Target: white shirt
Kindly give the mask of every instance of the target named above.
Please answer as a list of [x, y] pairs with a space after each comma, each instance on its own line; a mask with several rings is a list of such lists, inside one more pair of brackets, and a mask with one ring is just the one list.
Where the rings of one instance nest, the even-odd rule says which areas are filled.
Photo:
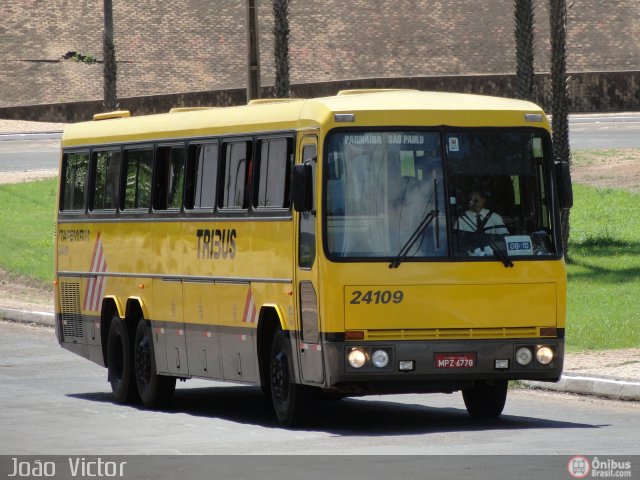
[[[464, 215], [457, 220], [454, 228], [462, 231], [473, 232], [478, 231], [478, 214], [480, 217], [480, 221], [484, 224], [483, 233], [500, 234], [508, 234], [509, 232], [504, 223], [502, 217], [498, 214], [487, 209], [483, 208], [480, 212], [477, 213], [471, 210], [466, 211]], [[486, 218], [488, 214], [490, 216]]]

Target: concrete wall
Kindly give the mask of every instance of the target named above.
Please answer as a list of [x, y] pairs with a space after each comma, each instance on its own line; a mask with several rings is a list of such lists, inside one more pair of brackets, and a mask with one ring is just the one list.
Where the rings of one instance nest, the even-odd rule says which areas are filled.
[[[359, 78], [445, 77], [445, 86], [485, 75], [509, 75], [515, 72], [515, 48], [513, 34], [513, 0], [291, 0], [291, 75], [293, 84], [321, 83]], [[244, 88], [246, 84], [245, 2], [241, 0], [138, 0], [114, 2], [114, 23], [118, 73], [118, 96], [123, 98]], [[92, 101], [102, 99], [102, 63], [78, 63], [64, 57], [70, 50], [102, 60], [102, 0], [2, 0], [0, 28], [0, 107]], [[640, 71], [640, 0], [574, 0], [568, 14], [567, 70], [574, 72]], [[270, 0], [258, 0], [262, 85], [273, 85], [272, 34], [273, 22]], [[549, 28], [547, 0], [536, 0], [536, 72], [549, 72]], [[587, 96], [603, 86], [589, 86]], [[590, 109], [594, 101], [586, 101], [582, 108]], [[496, 89], [481, 87], [497, 94]]]
[[[304, 98], [332, 95], [343, 89], [360, 88], [403, 88], [483, 94], [506, 97], [515, 97], [515, 75], [470, 75], [464, 76], [391, 78], [363, 79], [311, 83], [292, 85], [292, 92], [295, 97]], [[571, 74], [569, 85], [572, 112], [640, 111], [640, 71], [629, 72], [596, 72]], [[246, 103], [246, 89], [227, 89], [216, 91], [120, 98], [120, 108], [129, 110], [135, 115], [168, 112], [172, 107], [191, 106], [232, 106]], [[74, 122], [90, 120], [93, 114], [103, 111], [101, 100], [63, 103], [17, 106], [0, 108], [0, 118], [58, 122]], [[540, 95], [539, 103], [546, 111], [550, 111], [551, 89], [550, 75], [537, 75], [538, 91]], [[263, 87], [263, 97], [273, 97], [272, 87]]]

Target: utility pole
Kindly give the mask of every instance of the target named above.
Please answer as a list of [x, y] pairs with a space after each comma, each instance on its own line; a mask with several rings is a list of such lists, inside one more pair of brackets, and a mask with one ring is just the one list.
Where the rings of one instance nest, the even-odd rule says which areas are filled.
[[247, 17], [246, 22], [248, 54], [247, 59], [248, 70], [247, 95], [247, 101], [254, 99], [260, 98], [260, 75], [258, 29], [258, 11], [257, 4], [258, 0], [246, 0], [246, 5]]

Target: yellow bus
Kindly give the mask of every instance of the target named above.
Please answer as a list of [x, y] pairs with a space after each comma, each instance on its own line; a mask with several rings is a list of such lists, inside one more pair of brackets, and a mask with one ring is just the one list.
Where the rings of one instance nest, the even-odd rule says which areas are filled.
[[324, 98], [292, 100], [258, 100], [237, 108], [175, 109], [165, 114], [133, 117], [126, 111], [95, 115], [94, 120], [69, 126], [62, 136], [55, 270], [57, 338], [63, 347], [106, 368], [115, 400], [153, 407], [171, 401], [177, 379], [202, 378], [259, 385], [272, 402], [278, 420], [285, 426], [303, 421], [316, 394], [336, 397], [405, 392], [461, 392], [470, 416], [489, 419], [503, 413], [509, 379], [559, 380], [563, 365], [566, 298], [566, 276], [561, 242], [560, 210], [572, 206], [571, 185], [566, 165], [554, 161], [548, 121], [539, 107], [528, 102], [481, 96], [401, 90], [356, 90]]

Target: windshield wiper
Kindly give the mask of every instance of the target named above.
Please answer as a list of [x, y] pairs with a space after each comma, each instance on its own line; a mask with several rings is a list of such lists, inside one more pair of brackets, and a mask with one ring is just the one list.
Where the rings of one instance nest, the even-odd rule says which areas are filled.
[[433, 191], [434, 209], [426, 213], [425, 216], [396, 256], [389, 265], [389, 268], [397, 268], [408, 255], [410, 250], [426, 228], [430, 225], [432, 221], [436, 220], [436, 247], [439, 248], [439, 227], [438, 216], [439, 212], [438, 207], [438, 194], [437, 179], [434, 178], [433, 183]]
[[507, 253], [502, 251], [493, 240], [489, 240], [488, 244], [492, 249], [496, 257], [504, 264], [505, 268], [509, 268], [514, 266], [513, 262], [510, 259]]
[[[415, 230], [396, 256], [389, 265], [389, 268], [397, 268], [408, 255], [409, 251], [420, 237], [424, 231], [434, 219], [437, 219], [439, 212], [436, 208], [428, 212]], [[436, 241], [438, 241], [439, 237], [436, 237]]]

